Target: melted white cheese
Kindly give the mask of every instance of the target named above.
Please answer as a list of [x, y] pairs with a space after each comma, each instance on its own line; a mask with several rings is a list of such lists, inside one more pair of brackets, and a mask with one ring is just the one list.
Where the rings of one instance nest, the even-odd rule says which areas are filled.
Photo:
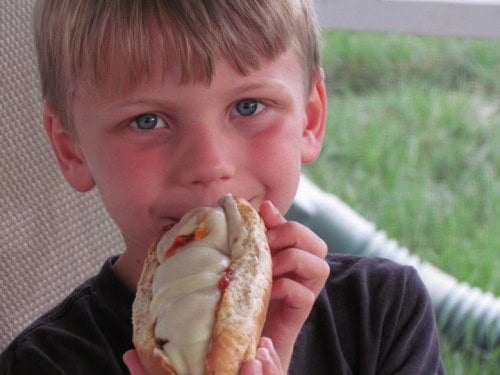
[[[156, 321], [154, 333], [157, 340], [166, 342], [162, 347], [178, 374], [204, 374], [204, 360], [206, 356], [215, 318], [215, 310], [221, 294], [218, 284], [230, 264], [230, 250], [226, 215], [221, 208], [198, 208], [185, 215], [181, 221], [164, 236], [157, 248], [157, 255], [160, 265], [155, 274], [152, 287], [153, 295], [150, 311]], [[180, 235], [190, 235], [202, 227], [202, 235], [174, 251], [165, 262], [165, 256]], [[239, 211], [228, 216], [234, 222]]]

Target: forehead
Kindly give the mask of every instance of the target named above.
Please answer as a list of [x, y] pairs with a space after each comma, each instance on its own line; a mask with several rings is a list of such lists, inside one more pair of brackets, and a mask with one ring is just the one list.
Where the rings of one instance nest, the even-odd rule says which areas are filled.
[[282, 88], [303, 96], [304, 92], [305, 75], [298, 54], [291, 48], [274, 59], [262, 63], [259, 68], [252, 69], [245, 73], [238, 70], [228, 61], [222, 58], [215, 61], [213, 75], [211, 81], [186, 81], [182, 79], [181, 62], [165, 67], [156, 59], [149, 72], [145, 74], [132, 86], [128, 80], [128, 85], [121, 90], [117, 90], [117, 82], [122, 79], [126, 81], [131, 72], [123, 68], [113, 72], [114, 79], [110, 79], [102, 85], [96, 87], [82, 82], [76, 86], [74, 98], [88, 104], [94, 103], [102, 107], [111, 106], [129, 99], [133, 101], [142, 98], [167, 96], [171, 102], [184, 101], [183, 93], [193, 93], [193, 89], [208, 96], [219, 95], [232, 97], [242, 93], [246, 90], [262, 88]]
[[[299, 61], [297, 54], [283, 53], [292, 59], [284, 59], [280, 56], [260, 62], [258, 66], [254, 66], [243, 71], [236, 66], [233, 62], [223, 57], [216, 57], [212, 63], [209, 76], [206, 72], [195, 71], [185, 72], [186, 65], [179, 58], [171, 59], [166, 63], [162, 59], [158, 50], [152, 47], [148, 64], [139, 68], [126, 64], [120, 64], [120, 58], [117, 54], [113, 56], [109, 66], [114, 66], [109, 71], [107, 75], [98, 80], [75, 80], [74, 96], [83, 91], [90, 94], [97, 100], [105, 100], [114, 99], [130, 95], [141, 87], [153, 85], [163, 85], [167, 84], [175, 87], [188, 86], [197, 86], [209, 89], [213, 84], [214, 80], [223, 76], [240, 81], [244, 77], [250, 78], [258, 76], [265, 77], [269, 67], [276, 63], [289, 65]], [[302, 69], [297, 71], [303, 75]]]
[[[142, 15], [144, 19], [129, 23], [122, 22], [116, 15], [114, 21], [102, 22], [101, 28], [82, 40], [74, 70], [75, 81], [112, 93], [120, 94], [136, 87], [143, 80], [155, 75], [160, 71], [164, 74], [177, 75], [181, 83], [200, 82], [208, 83], [212, 80], [216, 61], [224, 60], [234, 69], [245, 75], [251, 70], [258, 69], [263, 63], [273, 60], [284, 52], [292, 43], [292, 32], [284, 28], [285, 22], [284, 18], [268, 19], [264, 22], [238, 22], [245, 19], [245, 14], [226, 15], [213, 7], [207, 14], [179, 19], [170, 15], [168, 19], [162, 19], [163, 15], [154, 13], [151, 9], [146, 9]], [[275, 30], [269, 29], [269, 25], [274, 25]], [[260, 15], [256, 11], [253, 17]], [[223, 26], [216, 23], [219, 20]]]

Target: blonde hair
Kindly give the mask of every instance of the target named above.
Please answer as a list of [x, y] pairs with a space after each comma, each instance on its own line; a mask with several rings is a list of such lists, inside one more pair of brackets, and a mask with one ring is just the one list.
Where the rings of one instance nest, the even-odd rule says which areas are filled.
[[67, 127], [72, 128], [71, 103], [77, 83], [83, 83], [97, 89], [107, 88], [119, 93], [129, 90], [151, 72], [154, 57], [159, 55], [165, 73], [174, 63], [180, 63], [182, 82], [211, 81], [216, 60], [222, 58], [243, 74], [260, 66], [263, 62], [274, 59], [293, 45], [299, 55], [304, 66], [306, 89], [310, 86], [311, 75], [319, 66], [319, 32], [311, 0], [208, 0], [202, 1], [180, 0], [38, 0], [34, 10], [34, 32], [44, 101], [53, 107]]

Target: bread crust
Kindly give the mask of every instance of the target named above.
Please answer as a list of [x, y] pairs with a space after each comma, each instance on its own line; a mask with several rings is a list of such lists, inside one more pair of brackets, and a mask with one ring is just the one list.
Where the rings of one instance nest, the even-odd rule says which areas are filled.
[[[265, 233], [265, 227], [258, 213], [244, 199], [236, 199], [236, 205], [247, 233], [241, 242], [245, 250], [237, 259], [232, 258], [230, 266], [231, 280], [223, 292], [215, 313], [216, 317], [205, 363], [205, 374], [237, 374], [242, 362], [255, 357], [257, 344], [264, 324], [270, 297], [272, 280], [271, 257]], [[148, 375], [177, 374], [169, 364], [167, 358], [157, 346], [153, 332], [154, 324], [148, 310], [152, 299], [152, 284], [154, 275], [159, 265], [156, 256], [156, 246], [166, 231], [162, 231], [149, 249], [138, 285], [132, 313], [134, 331], [133, 342]]]

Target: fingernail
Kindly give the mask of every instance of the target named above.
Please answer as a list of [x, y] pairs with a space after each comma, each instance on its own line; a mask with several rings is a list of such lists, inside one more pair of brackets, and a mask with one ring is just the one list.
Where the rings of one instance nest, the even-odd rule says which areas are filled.
[[271, 361], [271, 356], [267, 348], [259, 348], [257, 351], [256, 358], [263, 362], [266, 361]]
[[269, 205], [273, 214], [276, 215], [281, 215], [281, 213], [279, 211], [271, 201], [269, 201]]
[[264, 337], [266, 336], [262, 337], [261, 336], [260, 346], [265, 348], [269, 350], [273, 350], [274, 348], [272, 340], [268, 337]]

